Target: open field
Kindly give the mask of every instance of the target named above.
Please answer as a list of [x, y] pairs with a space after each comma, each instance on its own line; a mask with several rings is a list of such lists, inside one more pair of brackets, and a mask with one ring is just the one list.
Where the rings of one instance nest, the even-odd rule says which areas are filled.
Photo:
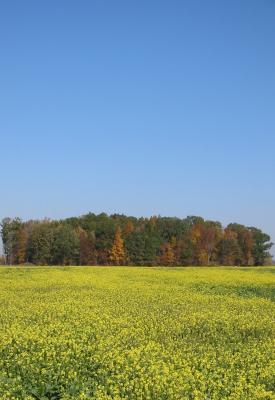
[[2, 400], [22, 399], [26, 400], [41, 399], [154, 399], [239, 400], [274, 399], [274, 363], [272, 368], [274, 337], [274, 297], [275, 267], [246, 268], [164, 268], [76, 267], [51, 268], [0, 268], [0, 396]]

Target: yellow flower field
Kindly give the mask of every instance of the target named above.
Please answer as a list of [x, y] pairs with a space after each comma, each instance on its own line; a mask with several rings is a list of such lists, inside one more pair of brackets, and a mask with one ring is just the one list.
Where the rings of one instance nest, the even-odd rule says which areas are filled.
[[112, 267], [4, 268], [0, 268], [0, 400], [22, 399], [26, 400], [41, 399], [83, 399], [108, 400], [114, 399], [151, 400], [186, 399], [203, 400], [235, 400], [274, 399], [274, 317], [275, 313], [274, 298], [275, 268], [158, 268]]

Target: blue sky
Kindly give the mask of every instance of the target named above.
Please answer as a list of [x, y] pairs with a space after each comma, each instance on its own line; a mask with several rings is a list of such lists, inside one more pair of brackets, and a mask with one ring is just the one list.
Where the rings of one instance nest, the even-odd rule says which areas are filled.
[[220, 220], [224, 224], [235, 222], [260, 227], [275, 239], [275, 157], [275, 4], [273, 0], [105, 1], [10, 1], [0, 4], [0, 156], [1, 188], [0, 217], [19, 216], [24, 219], [49, 217], [58, 218], [92, 212], [122, 213], [138, 216], [160, 215], [173, 216], [200, 215], [208, 219]]

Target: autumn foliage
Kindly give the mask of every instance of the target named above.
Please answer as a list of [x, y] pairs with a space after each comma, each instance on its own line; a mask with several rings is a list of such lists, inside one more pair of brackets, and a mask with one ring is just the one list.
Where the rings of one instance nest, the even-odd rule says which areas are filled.
[[125, 255], [124, 242], [121, 236], [121, 231], [120, 227], [117, 227], [116, 230], [113, 244], [110, 251], [110, 257], [109, 255], [110, 264], [115, 265], [123, 265], [125, 261]]
[[24, 222], [17, 218], [13, 219], [7, 218], [2, 221], [1, 231], [4, 248], [5, 260], [6, 264], [20, 264], [31, 263], [39, 265], [160, 265], [170, 266], [191, 265], [262, 265], [270, 262], [269, 250], [272, 244], [268, 235], [257, 228], [234, 223], [224, 227], [218, 221], [207, 221], [200, 217], [191, 216], [184, 219], [162, 217], [138, 218], [115, 214], [110, 216], [103, 214], [97, 215], [90, 213], [84, 216], [57, 221], [48, 220], [36, 221], [31, 220]]

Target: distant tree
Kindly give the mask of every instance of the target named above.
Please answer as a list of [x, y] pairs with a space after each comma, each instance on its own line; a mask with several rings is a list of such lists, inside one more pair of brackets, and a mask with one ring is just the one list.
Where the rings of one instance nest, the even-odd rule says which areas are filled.
[[56, 222], [44, 221], [33, 223], [30, 229], [28, 245], [27, 251], [28, 261], [38, 265], [51, 265], [53, 262], [54, 252], [54, 248], [53, 248], [55, 236], [56, 226]]
[[109, 264], [110, 251], [112, 247], [116, 228], [116, 224], [114, 220], [106, 215], [107, 214], [103, 213], [98, 215], [96, 219], [95, 235], [96, 241], [96, 246], [97, 260], [100, 265], [105, 265]]
[[189, 231], [194, 225], [200, 224], [202, 224], [204, 223], [204, 219], [202, 217], [198, 216], [187, 216], [183, 221], [183, 223]]
[[175, 263], [178, 265], [191, 265], [195, 263], [194, 255], [195, 253], [195, 248], [194, 244], [191, 240], [187, 234], [186, 237], [177, 241], [176, 244], [174, 251], [175, 255]]
[[155, 223], [156, 228], [155, 230], [162, 240], [163, 242], [167, 242], [170, 241], [173, 237], [177, 239], [178, 240], [182, 238], [186, 233], [189, 227], [185, 224], [185, 221], [178, 218], [172, 217], [173, 218], [163, 217], [158, 217]]
[[124, 242], [121, 236], [121, 231], [120, 227], [117, 227], [115, 234], [114, 241], [112, 247], [110, 251], [109, 259], [111, 264], [114, 265], [123, 265], [125, 260], [125, 255]]
[[231, 228], [226, 228], [223, 233], [222, 239], [221, 240], [218, 246], [218, 260], [219, 264], [228, 266], [240, 264], [242, 257], [242, 254], [240, 246], [239, 246], [237, 233], [230, 229]]
[[169, 266], [174, 265], [175, 263], [175, 256], [173, 247], [171, 243], [169, 242], [165, 242], [167, 243], [163, 243], [161, 246], [160, 256], [158, 258], [158, 262], [160, 265]]
[[89, 213], [86, 215], [82, 216], [78, 218], [78, 226], [85, 230], [87, 233], [92, 232], [93, 232], [94, 235], [95, 233], [97, 222], [98, 216], [93, 213]]
[[79, 261], [80, 265], [96, 265], [97, 263], [96, 251], [95, 246], [95, 234], [92, 232], [88, 233], [83, 229], [79, 227], [78, 227], [76, 231], [77, 234], [79, 239]]
[[1, 233], [4, 251], [5, 258], [7, 264], [12, 264], [16, 263], [17, 259], [17, 250], [19, 235], [19, 233], [22, 228], [22, 221], [18, 218], [4, 218], [1, 223]]
[[79, 264], [79, 239], [74, 229], [68, 225], [62, 225], [62, 224], [56, 228], [54, 233], [53, 250], [53, 263], [59, 265], [75, 265]]
[[254, 243], [253, 236], [251, 232], [248, 228], [243, 225], [242, 225], [234, 223], [227, 225], [229, 229], [237, 234], [237, 239], [240, 250], [240, 257], [237, 261], [237, 264], [246, 266], [251, 265], [253, 265], [254, 262], [252, 252], [253, 247]]
[[125, 237], [125, 241], [126, 255], [128, 264], [133, 265], [144, 265], [145, 259], [145, 244], [146, 238], [143, 232], [136, 232], [134, 231]]
[[123, 232], [125, 236], [126, 236], [133, 232], [134, 230], [134, 226], [131, 220], [127, 222], [124, 228]]
[[27, 260], [27, 251], [28, 237], [28, 233], [24, 225], [23, 225], [20, 230], [18, 230], [17, 238], [16, 251], [15, 257], [16, 263], [17, 264], [22, 264], [26, 262]]
[[191, 240], [195, 248], [195, 253], [196, 263], [200, 265], [209, 265], [211, 261], [215, 262], [214, 256], [217, 250], [218, 244], [222, 236], [222, 230], [220, 222], [208, 221], [199, 221], [192, 226], [191, 231]]
[[252, 255], [254, 260], [255, 265], [265, 265], [266, 262], [271, 256], [268, 250], [270, 250], [273, 244], [273, 243], [270, 242], [270, 236], [264, 233], [259, 229], [254, 227], [250, 227], [249, 229], [252, 235], [253, 239]]

